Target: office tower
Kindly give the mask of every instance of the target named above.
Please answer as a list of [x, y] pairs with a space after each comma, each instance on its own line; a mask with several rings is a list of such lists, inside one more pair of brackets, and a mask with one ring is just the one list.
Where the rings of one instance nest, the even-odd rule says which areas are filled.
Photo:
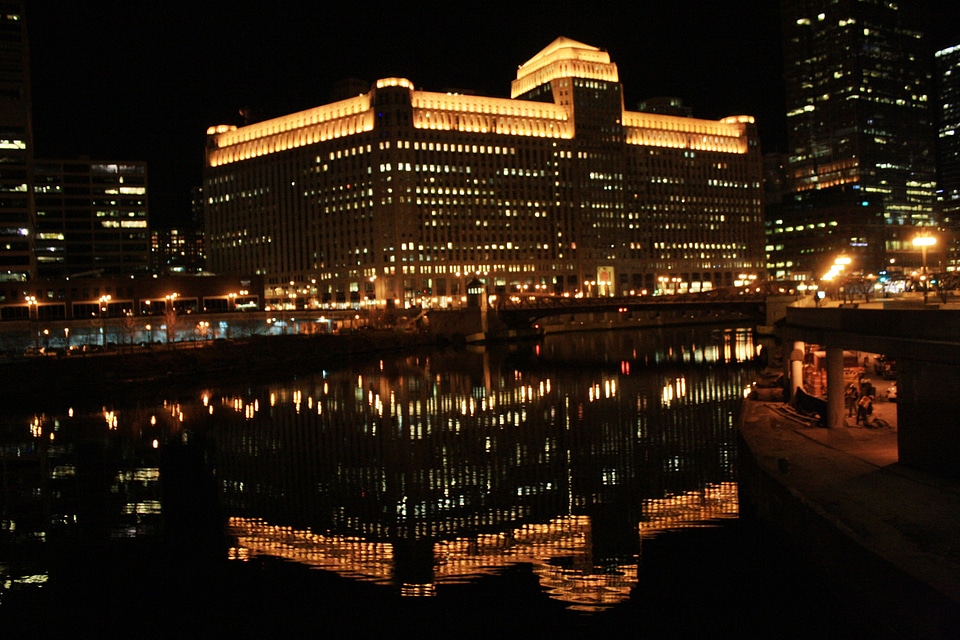
[[148, 226], [147, 187], [147, 168], [144, 162], [110, 162], [80, 159], [76, 160], [35, 160], [34, 185], [36, 205], [36, 249], [38, 278], [61, 278], [81, 275], [131, 275], [148, 273], [150, 262], [150, 236]]
[[956, 45], [944, 48], [936, 52], [937, 75], [939, 82], [938, 157], [939, 161], [938, 190], [941, 201], [943, 223], [956, 230], [960, 224], [960, 42]]
[[29, 70], [29, 50], [22, 2], [0, 2], [0, 168], [0, 281], [25, 281], [35, 276], [34, 247], [34, 213], [31, 187], [33, 143], [31, 121], [31, 96]]
[[617, 68], [605, 51], [561, 37], [519, 68], [509, 99], [418, 90], [405, 78], [384, 78], [358, 96], [240, 128], [223, 124], [208, 131], [204, 192], [208, 268], [215, 273], [255, 273], [265, 276], [267, 304], [285, 306], [382, 304], [456, 306], [471, 281], [478, 279], [494, 294], [539, 293], [591, 296], [702, 290], [733, 285], [763, 273], [762, 170], [756, 126], [748, 115], [714, 121], [625, 110]]
[[857, 185], [868, 198], [883, 196], [883, 219], [890, 225], [932, 225], [935, 190], [934, 130], [930, 105], [931, 60], [924, 32], [926, 16], [924, 0], [889, 2], [857, 0], [782, 0], [785, 91], [788, 133], [788, 165], [792, 191], [800, 197], [810, 191], [844, 185]]

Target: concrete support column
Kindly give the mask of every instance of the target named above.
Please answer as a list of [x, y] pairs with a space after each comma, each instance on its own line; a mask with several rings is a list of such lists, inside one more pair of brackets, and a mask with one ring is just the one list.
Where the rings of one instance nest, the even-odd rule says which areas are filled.
[[793, 350], [790, 355], [790, 367], [789, 376], [790, 392], [789, 396], [792, 401], [797, 396], [797, 389], [803, 388], [803, 369], [805, 349], [805, 343], [801, 341], [796, 341], [793, 346]]
[[900, 462], [909, 466], [955, 478], [960, 477], [960, 367], [956, 364], [897, 357], [897, 382], [898, 390], [897, 413], [898, 456]]
[[827, 414], [826, 427], [831, 428], [846, 427], [844, 408], [845, 399], [843, 347], [826, 346], [827, 401]]

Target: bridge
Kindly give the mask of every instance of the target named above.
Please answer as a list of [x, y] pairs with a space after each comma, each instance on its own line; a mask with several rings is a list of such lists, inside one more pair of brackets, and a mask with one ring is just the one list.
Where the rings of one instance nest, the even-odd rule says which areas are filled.
[[652, 295], [609, 297], [570, 297], [540, 294], [534, 295], [498, 296], [494, 308], [500, 321], [512, 329], [530, 328], [540, 320], [552, 316], [579, 314], [618, 312], [624, 313], [639, 312], [674, 313], [733, 312], [761, 320], [765, 318], [768, 298], [772, 295], [782, 295], [787, 292], [780, 289], [772, 289], [769, 285], [749, 288], [720, 289], [703, 292], [668, 295]]

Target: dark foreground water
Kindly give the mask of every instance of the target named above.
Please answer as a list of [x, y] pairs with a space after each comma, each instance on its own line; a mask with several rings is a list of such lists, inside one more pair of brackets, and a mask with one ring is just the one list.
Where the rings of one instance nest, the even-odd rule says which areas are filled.
[[775, 638], [812, 636], [855, 637], [855, 616], [773, 537], [742, 516], [738, 501], [736, 422], [744, 389], [756, 375], [758, 349], [750, 330], [689, 329], [568, 334], [504, 349], [434, 353], [361, 362], [268, 386], [210, 387], [156, 405], [120, 398], [110, 407], [78, 407], [62, 414], [7, 412], [0, 426], [3, 489], [0, 525], [0, 637], [518, 637], [704, 637]]

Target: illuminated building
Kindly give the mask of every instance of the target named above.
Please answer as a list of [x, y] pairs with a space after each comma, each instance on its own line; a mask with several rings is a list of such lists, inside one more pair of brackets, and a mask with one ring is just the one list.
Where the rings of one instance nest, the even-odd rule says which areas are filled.
[[960, 219], [960, 43], [937, 51], [935, 57], [939, 82], [939, 119], [938, 124], [939, 192], [942, 203], [943, 222], [955, 228]]
[[919, 0], [896, 2], [839, 2], [824, 0], [784, 0], [781, 6], [784, 41], [784, 72], [787, 119], [789, 180], [798, 198], [808, 191], [857, 184], [868, 199], [882, 196], [886, 223], [898, 225], [920, 225], [932, 222], [935, 185], [934, 131], [930, 106], [930, 57], [924, 32], [926, 14]]
[[762, 170], [754, 118], [742, 115], [717, 121], [625, 110], [617, 68], [605, 51], [561, 37], [520, 67], [509, 99], [418, 90], [405, 78], [383, 78], [361, 95], [240, 128], [224, 125], [208, 130], [204, 191], [208, 269], [218, 273], [256, 273], [265, 277], [267, 304], [289, 306], [385, 304], [439, 306], [457, 305], [471, 280], [479, 278], [492, 294], [521, 292], [595, 296], [707, 289], [731, 285], [763, 271]]
[[62, 278], [80, 274], [119, 275], [147, 274], [149, 268], [150, 252], [147, 201], [147, 168], [144, 162], [110, 162], [81, 160], [37, 160], [35, 164], [34, 187], [36, 206], [36, 240], [37, 272], [39, 278]]
[[30, 66], [23, 2], [0, 2], [0, 123], [0, 161], [5, 169], [0, 174], [0, 281], [22, 282], [37, 279], [61, 278], [79, 274], [131, 275], [148, 271], [150, 246], [147, 211], [147, 171], [145, 162], [92, 161], [88, 159], [68, 160], [43, 160], [35, 158], [31, 120]]
[[25, 281], [36, 275], [33, 248], [34, 218], [31, 186], [33, 142], [31, 120], [31, 95], [29, 65], [29, 49], [22, 2], [1, 2], [0, 7], [0, 66], [0, 161], [4, 168], [0, 176], [0, 280]]
[[151, 231], [151, 272], [159, 274], [198, 274], [204, 270], [203, 235], [198, 229], [186, 228], [156, 229]]

